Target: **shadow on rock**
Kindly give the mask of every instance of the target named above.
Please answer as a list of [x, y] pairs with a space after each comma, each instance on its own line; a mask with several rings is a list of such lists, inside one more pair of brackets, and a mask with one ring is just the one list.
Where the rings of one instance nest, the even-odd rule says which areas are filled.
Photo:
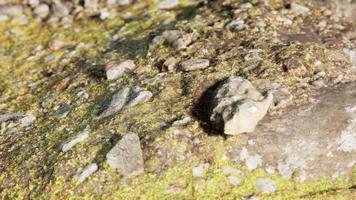
[[192, 116], [193, 117], [198, 120], [199, 120], [200, 124], [204, 131], [210, 135], [221, 135], [226, 136], [222, 133], [224, 133], [224, 127], [222, 123], [221, 126], [219, 126], [213, 125], [210, 120], [210, 117], [212, 113], [213, 107], [213, 99], [216, 94], [216, 90], [218, 87], [224, 80], [211, 80], [204, 82], [197, 90], [194, 95], [195, 97], [192, 107], [190, 108], [190, 112]]
[[106, 142], [102, 143], [100, 150], [97, 152], [93, 160], [92, 159], [92, 163], [98, 163], [96, 164], [101, 165], [104, 161], [105, 163], [107, 153], [113, 148], [122, 137], [123, 136], [116, 134], [112, 134]]

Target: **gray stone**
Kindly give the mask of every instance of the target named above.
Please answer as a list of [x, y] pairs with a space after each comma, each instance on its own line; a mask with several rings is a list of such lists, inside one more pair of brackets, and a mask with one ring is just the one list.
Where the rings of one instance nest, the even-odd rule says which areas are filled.
[[274, 110], [286, 107], [288, 105], [292, 102], [293, 96], [287, 88], [281, 88], [281, 86], [277, 83], [264, 79], [260, 79], [252, 82], [256, 89], [262, 93], [271, 93], [273, 96], [273, 102], [270, 107], [271, 110]]
[[286, 178], [295, 177], [298, 181], [315, 180], [321, 177], [336, 178], [350, 175], [355, 164], [356, 156], [356, 83], [349, 83], [330, 88], [324, 88], [317, 94], [313, 96], [314, 102], [288, 111], [288, 112], [279, 116], [269, 116], [262, 120], [254, 132], [248, 134], [246, 141], [237, 144], [228, 150], [227, 154], [230, 158], [244, 162], [246, 160], [238, 159], [248, 151], [248, 155], [260, 155], [261, 165], [276, 169], [276, 172]]
[[110, 166], [118, 171], [121, 175], [126, 176], [133, 176], [138, 175], [144, 172], [144, 164], [140, 142], [139, 137], [135, 134], [131, 133], [125, 135], [110, 151], [106, 156], [107, 162]]
[[127, 61], [119, 62], [111, 62], [106, 65], [106, 75], [108, 80], [113, 80], [118, 78], [122, 76], [126, 73], [134, 69], [135, 68], [135, 64], [134, 61], [130, 60], [125, 60]]
[[58, 105], [54, 107], [54, 112], [55, 110], [54, 115], [58, 118], [64, 118], [68, 115], [72, 108], [70, 104], [68, 103], [63, 103], [65, 104]]
[[258, 52], [259, 51], [250, 51], [249, 53], [244, 56], [244, 60], [248, 62], [251, 61], [255, 62], [263, 60], [260, 56]]
[[261, 179], [257, 179], [255, 183], [255, 187], [256, 191], [266, 193], [271, 193], [275, 192], [275, 184], [273, 180], [265, 178], [259, 178]]
[[237, 186], [240, 182], [240, 181], [237, 177], [233, 176], [229, 176], [228, 179], [230, 183], [234, 186]]
[[0, 123], [1, 123], [9, 121], [18, 120], [22, 118], [26, 117], [26, 114], [21, 113], [5, 112], [4, 113], [0, 113]]
[[10, 18], [6, 15], [0, 14], [0, 23], [3, 22], [5, 22], [9, 20]]
[[250, 171], [255, 169], [259, 166], [262, 165], [262, 161], [261, 156], [257, 154], [251, 156], [246, 148], [243, 148], [240, 153], [239, 158], [240, 161], [245, 162], [246, 167], [250, 170]]
[[41, 18], [44, 18], [48, 16], [49, 14], [50, 9], [48, 5], [46, 4], [41, 4], [34, 9], [34, 14]]
[[343, 49], [344, 54], [346, 54], [349, 58], [351, 62], [355, 67], [356, 65], [356, 49], [350, 49], [344, 48], [346, 49]]
[[210, 117], [210, 122], [218, 127], [224, 127], [224, 133], [228, 135], [236, 135], [242, 133], [255, 131], [254, 130], [257, 124], [266, 114], [270, 105], [272, 104], [273, 99], [273, 95], [269, 94], [265, 97], [257, 91], [249, 81], [239, 77], [232, 76], [220, 84], [216, 90], [216, 94], [213, 100], [212, 113]]
[[280, 89], [271, 92], [273, 95], [273, 102], [270, 108], [270, 109], [274, 110], [286, 107], [288, 105], [292, 102], [293, 96], [288, 89], [284, 88], [278, 88]]
[[85, 181], [87, 178], [98, 170], [98, 165], [95, 163], [91, 163], [93, 164], [90, 164], [85, 167], [81, 170], [80, 170], [76, 173], [74, 177], [81, 183]]
[[12, 21], [20, 25], [25, 25], [29, 23], [27, 22], [29, 22], [27, 17], [24, 15], [17, 15], [19, 16], [15, 16]]
[[125, 5], [129, 5], [133, 3], [135, 1], [133, 0], [116, 0], [117, 4], [120, 5], [124, 6]]
[[186, 49], [188, 45], [189, 45], [193, 42], [198, 38], [198, 36], [197, 32], [187, 33], [181, 32], [183, 31], [173, 30], [166, 30], [168, 31], [164, 31], [162, 35], [163, 37], [167, 42], [169, 44], [174, 48], [177, 50], [179, 50]]
[[21, 127], [26, 127], [32, 125], [36, 118], [33, 114], [27, 113], [29, 114], [22, 113], [18, 113], [6, 112], [4, 113], [0, 113], [0, 124], [4, 122], [13, 121], [19, 122]]
[[291, 10], [296, 13], [299, 14], [305, 14], [311, 11], [310, 10], [309, 8], [302, 5], [297, 4], [295, 3], [291, 3]]
[[184, 126], [188, 124], [192, 120], [191, 117], [188, 116], [180, 120], [175, 121], [172, 125], [175, 126]]
[[340, 0], [332, 2], [336, 5], [334, 5], [335, 14], [340, 17], [342, 17], [351, 22], [354, 22], [356, 17], [356, 3], [355, 1], [345, 0]]
[[231, 31], [238, 31], [243, 30], [246, 26], [243, 20], [234, 20], [232, 21], [228, 24], [227, 24], [226, 28]]
[[104, 8], [105, 9], [101, 9], [100, 12], [100, 19], [103, 20], [110, 18], [112, 15], [109, 10]]
[[36, 8], [38, 5], [39, 7], [40, 1], [41, 0], [28, 0], [28, 3], [31, 7]]
[[209, 164], [205, 163], [207, 164], [201, 164], [198, 166], [192, 168], [192, 173], [194, 177], [201, 178], [204, 176], [204, 172], [209, 168]]
[[3, 5], [5, 6], [0, 6], [0, 15], [6, 15], [12, 17], [18, 16], [23, 14], [23, 7], [19, 5]]
[[210, 61], [206, 59], [191, 59], [186, 61], [185, 61], [181, 63], [182, 70], [186, 72], [198, 70], [204, 69], [210, 66]]
[[51, 6], [52, 12], [54, 16], [59, 17], [64, 17], [69, 15], [70, 11], [68, 7], [60, 0], [53, 0]]
[[320, 79], [318, 80], [316, 80], [311, 83], [313, 86], [319, 87], [322, 88], [320, 87], [325, 87], [326, 85], [324, 81]]
[[62, 152], [66, 152], [70, 150], [72, 148], [79, 143], [83, 142], [85, 140], [89, 137], [89, 132], [90, 126], [87, 126], [81, 133], [72, 138], [68, 141], [63, 144], [62, 144], [60, 148]]
[[97, 7], [98, 3], [99, 0], [84, 0], [84, 7], [88, 9], [93, 9], [94, 11]]
[[136, 88], [125, 88], [120, 90], [113, 95], [111, 97], [108, 103], [103, 106], [97, 116], [98, 119], [111, 116], [116, 114], [120, 112], [122, 110], [126, 108], [132, 107], [140, 103], [148, 101], [152, 96], [151, 92]]
[[22, 127], [26, 127], [31, 125], [35, 122], [36, 118], [33, 114], [27, 114], [24, 118], [20, 119], [20, 123]]
[[177, 68], [177, 66], [178, 60], [173, 57], [168, 58], [163, 64], [165, 68], [166, 67], [169, 72], [176, 72]]
[[158, 7], [161, 9], [171, 9], [179, 5], [179, 0], [160, 0], [158, 4]]

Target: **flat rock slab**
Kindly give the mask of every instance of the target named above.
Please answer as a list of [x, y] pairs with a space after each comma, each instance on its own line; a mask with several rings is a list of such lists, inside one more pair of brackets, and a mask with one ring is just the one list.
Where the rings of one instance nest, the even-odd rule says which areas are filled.
[[88, 177], [98, 170], [98, 165], [96, 163], [92, 163], [88, 165], [76, 173], [74, 177], [81, 183], [85, 181]]
[[113, 80], [118, 78], [122, 76], [126, 73], [134, 69], [135, 68], [135, 64], [134, 61], [130, 60], [125, 60], [127, 61], [119, 62], [111, 62], [106, 65], [106, 75], [108, 80]]
[[63, 152], [66, 152], [73, 148], [76, 145], [84, 141], [85, 140], [89, 137], [89, 132], [90, 126], [87, 126], [83, 131], [69, 140], [64, 143], [60, 146], [60, 150]]
[[186, 72], [192, 71], [205, 69], [205, 68], [209, 67], [210, 63], [210, 61], [206, 59], [192, 59], [185, 61], [181, 63], [182, 70]]
[[36, 118], [33, 114], [27, 113], [21, 113], [3, 112], [5, 113], [0, 113], [0, 124], [4, 122], [12, 121], [19, 122], [22, 127], [26, 127], [31, 125], [32, 124], [33, 124], [36, 119]]
[[117, 92], [112, 95], [109, 100], [110, 101], [105, 102], [97, 115], [97, 119], [99, 119], [107, 117], [114, 115], [118, 113], [122, 110], [126, 108], [132, 107], [140, 103], [148, 101], [152, 96], [152, 93], [138, 88], [123, 88]]
[[255, 166], [265, 168], [268, 173], [277, 173], [285, 177], [293, 177], [302, 182], [308, 179], [314, 180], [322, 177], [335, 178], [350, 175], [356, 162], [356, 83], [350, 83], [331, 88], [326, 88], [321, 90], [320, 94], [315, 96], [315, 103], [295, 109], [281, 116], [275, 117], [268, 117], [261, 121], [259, 125], [253, 133], [246, 134], [247, 139], [243, 142], [227, 148], [228, 156], [235, 160], [251, 166], [251, 161]]
[[122, 175], [128, 177], [138, 175], [144, 172], [144, 166], [143, 155], [141, 147], [139, 137], [135, 134], [131, 133], [123, 136], [123, 138], [110, 150], [106, 156], [107, 162], [111, 167], [115, 169]]

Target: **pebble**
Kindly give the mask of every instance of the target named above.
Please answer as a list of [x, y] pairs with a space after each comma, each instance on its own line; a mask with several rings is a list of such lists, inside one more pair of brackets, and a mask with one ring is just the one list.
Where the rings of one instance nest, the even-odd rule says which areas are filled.
[[177, 68], [177, 66], [178, 60], [176, 58], [172, 57], [168, 58], [163, 64], [165, 68], [166, 67], [167, 68], [169, 72], [176, 72]]
[[21, 113], [5, 112], [1, 113], [0, 114], [0, 123], [6, 122], [9, 121], [17, 120], [22, 118], [26, 116], [25, 114]]
[[49, 44], [49, 48], [54, 51], [55, 51], [59, 50], [63, 48], [65, 44], [63, 41], [56, 39], [54, 40]]
[[205, 163], [206, 164], [200, 164], [199, 166], [195, 167], [192, 168], [192, 173], [194, 177], [201, 178], [204, 176], [204, 172], [209, 168], [209, 164]]
[[68, 7], [60, 0], [53, 0], [51, 6], [52, 12], [54, 16], [59, 17], [64, 17], [69, 15], [70, 11]]
[[36, 119], [36, 117], [32, 114], [27, 114], [24, 118], [20, 119], [20, 123], [22, 127], [26, 127], [32, 125]]
[[106, 65], [106, 75], [108, 80], [113, 80], [118, 78], [122, 76], [126, 73], [133, 70], [135, 68], [135, 64], [133, 60], [125, 60], [127, 61], [119, 62], [111, 62]]
[[186, 72], [198, 70], [204, 69], [210, 66], [210, 61], [206, 59], [191, 59], [186, 61], [185, 61], [181, 63], [182, 70]]
[[35, 8], [39, 6], [40, 2], [40, 0], [28, 0], [28, 3], [31, 7]]
[[240, 180], [234, 176], [229, 176], [228, 179], [230, 183], [234, 186], [237, 186], [240, 182]]
[[29, 22], [27, 17], [24, 15], [17, 15], [19, 16], [15, 16], [12, 21], [20, 25], [25, 25], [29, 23], [27, 22]]
[[180, 120], [178, 120], [172, 123], [174, 124], [171, 125], [176, 126], [184, 126], [188, 124], [192, 120], [191, 117], [188, 116]]
[[181, 31], [177, 30], [167, 30], [162, 33], [162, 37], [174, 48], [177, 50], [181, 50], [185, 49], [193, 42], [198, 38], [198, 34], [195, 30], [191, 33], [185, 33]]
[[133, 0], [116, 0], [117, 4], [122, 6], [127, 5], [129, 5], [133, 3], [135, 1]]
[[159, 1], [158, 5], [159, 9], [171, 9], [179, 5], [180, 1], [179, 3], [179, 0], [162, 0], [160, 1]]
[[97, 6], [98, 2], [98, 0], [84, 0], [84, 7], [87, 8], [92, 9], [90, 10], [95, 10]]
[[85, 181], [87, 178], [98, 170], [98, 165], [95, 163], [93, 163], [86, 166], [86, 167], [76, 173], [74, 177], [81, 183]]
[[101, 9], [100, 12], [100, 19], [103, 20], [108, 19], [111, 15], [111, 13], [106, 9]]
[[256, 191], [266, 193], [271, 193], [275, 192], [275, 184], [273, 180], [266, 178], [260, 178], [258, 179], [257, 179], [255, 183], [255, 187]]
[[6, 15], [0, 14], [0, 23], [3, 22], [5, 22], [9, 20], [10, 18]]
[[326, 85], [324, 81], [320, 79], [320, 80], [313, 81], [312, 84], [313, 86], [320, 87], [325, 87]]
[[49, 14], [50, 9], [48, 5], [46, 4], [41, 4], [34, 9], [34, 13], [41, 18], [44, 18], [48, 16]]
[[3, 112], [5, 113], [0, 113], [0, 124], [4, 122], [13, 121], [19, 122], [21, 127], [26, 127], [32, 125], [36, 119], [36, 118], [33, 114], [29, 113], [27, 114], [21, 113]]
[[291, 10], [296, 13], [299, 14], [304, 14], [309, 12], [310, 10], [309, 8], [295, 3], [291, 3]]
[[5, 6], [0, 6], [0, 15], [6, 15], [12, 17], [18, 16], [23, 14], [23, 7], [19, 5], [3, 5]]
[[87, 126], [81, 133], [76, 136], [72, 138], [68, 141], [63, 144], [62, 144], [60, 148], [62, 152], [66, 152], [70, 150], [72, 148], [79, 143], [83, 142], [85, 140], [89, 137], [89, 132], [90, 126]]
[[255, 169], [262, 164], [262, 160], [260, 155], [256, 154], [257, 155], [250, 155], [247, 149], [244, 147], [240, 152], [239, 158], [241, 161], [245, 161], [245, 164], [248, 169], [249, 170], [251, 171]]
[[351, 62], [355, 67], [356, 65], [356, 49], [350, 49], [344, 48], [343, 51], [344, 54], [348, 56]]
[[238, 31], [243, 30], [246, 26], [243, 20], [234, 20], [230, 22], [226, 27], [228, 30], [233, 31]]

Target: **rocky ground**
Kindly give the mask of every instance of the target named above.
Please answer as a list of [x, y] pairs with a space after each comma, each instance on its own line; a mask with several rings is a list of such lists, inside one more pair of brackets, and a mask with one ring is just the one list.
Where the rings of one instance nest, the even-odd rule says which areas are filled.
[[223, 0], [209, 1], [187, 0], [137, 1], [125, 0], [94, 0], [72, 1], [50, 0], [0, 0], [0, 199], [316, 199], [355, 199], [356, 124], [356, 2], [345, 0], [288, 1], [284, 0]]

